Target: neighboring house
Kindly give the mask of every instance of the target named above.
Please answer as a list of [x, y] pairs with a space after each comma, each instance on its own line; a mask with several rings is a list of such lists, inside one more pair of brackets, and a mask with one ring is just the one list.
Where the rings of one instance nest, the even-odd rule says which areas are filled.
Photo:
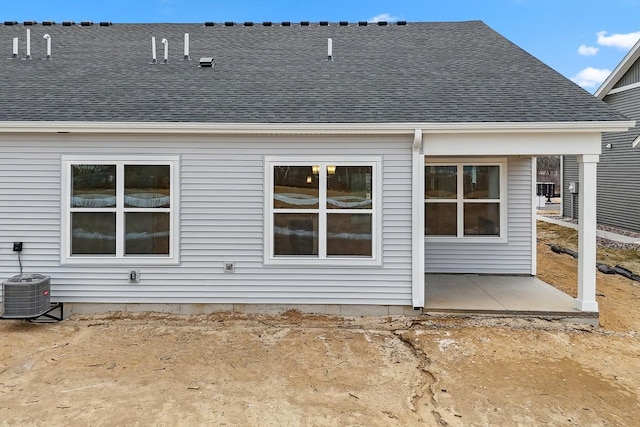
[[[390, 306], [400, 311], [424, 308], [425, 272], [536, 275], [535, 157], [541, 155], [577, 155], [581, 164], [586, 220], [581, 222], [578, 309], [595, 312], [595, 179], [602, 132], [625, 131], [634, 124], [479, 21], [449, 23], [309, 23], [212, 24], [17, 24], [0, 26], [0, 45], [9, 46], [17, 38], [17, 54], [1, 57], [0, 136], [0, 276], [10, 277], [19, 270], [12, 242], [23, 242], [22, 262], [25, 272], [51, 275], [54, 300], [78, 304], [120, 303], [153, 304], [270, 304], [301, 307]], [[47, 59], [46, 42], [51, 41], [51, 58]], [[31, 59], [26, 59], [28, 29]]]
[[[640, 140], [640, 124], [626, 132], [602, 135], [602, 152], [598, 169], [597, 186], [597, 222], [603, 224], [633, 231], [640, 232], [640, 185], [640, 150], [637, 146]], [[640, 41], [629, 52], [594, 95], [608, 104], [632, 120], [640, 121]], [[563, 163], [563, 216], [577, 218], [578, 194], [569, 191], [569, 183], [579, 182], [577, 174], [577, 163], [574, 157], [565, 157]]]

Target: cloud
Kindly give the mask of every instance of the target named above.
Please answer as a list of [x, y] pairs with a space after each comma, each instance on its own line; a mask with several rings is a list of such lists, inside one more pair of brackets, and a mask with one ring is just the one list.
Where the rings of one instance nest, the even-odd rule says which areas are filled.
[[578, 52], [580, 55], [587, 56], [593, 56], [597, 54], [600, 48], [583, 45], [582, 45], [578, 48]]
[[369, 19], [368, 22], [373, 23], [375, 23], [383, 21], [390, 22], [394, 22], [398, 20], [400, 18], [391, 15], [387, 13], [384, 13]]
[[589, 67], [582, 70], [575, 76], [570, 79], [580, 86], [584, 88], [590, 88], [598, 86], [610, 75], [611, 71], [607, 69], [598, 69]]
[[602, 46], [607, 46], [616, 47], [620, 49], [630, 49], [640, 38], [640, 32], [634, 32], [626, 34], [615, 34], [607, 35], [607, 31], [601, 31], [597, 33], [597, 43]]

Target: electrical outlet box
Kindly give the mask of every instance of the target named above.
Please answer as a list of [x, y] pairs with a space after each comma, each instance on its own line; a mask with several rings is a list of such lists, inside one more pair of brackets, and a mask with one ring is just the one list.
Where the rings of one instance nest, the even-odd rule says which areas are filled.
[[21, 252], [23, 247], [23, 243], [21, 242], [14, 242], [13, 245], [13, 251], [16, 252]]
[[579, 189], [579, 183], [577, 182], [569, 182], [568, 189], [569, 193], [575, 194], [578, 193]]
[[231, 273], [235, 272], [235, 263], [233, 262], [224, 262], [224, 272], [227, 273]]
[[129, 282], [132, 283], [139, 283], [140, 281], [140, 271], [138, 270], [130, 270], [129, 273]]

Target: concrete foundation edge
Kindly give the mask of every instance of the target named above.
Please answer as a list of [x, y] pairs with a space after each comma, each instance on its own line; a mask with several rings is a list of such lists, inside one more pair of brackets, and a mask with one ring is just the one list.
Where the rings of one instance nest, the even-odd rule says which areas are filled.
[[203, 315], [222, 312], [233, 312], [247, 314], [261, 314], [276, 315], [291, 310], [297, 310], [303, 313], [343, 316], [375, 316], [396, 315], [415, 316], [422, 315], [422, 310], [415, 310], [410, 306], [347, 305], [322, 305], [268, 304], [199, 304], [187, 303], [183, 304], [147, 303], [64, 303], [64, 312], [65, 318], [79, 314], [98, 314], [112, 312], [123, 312], [136, 313], [147, 312], [186, 315]]

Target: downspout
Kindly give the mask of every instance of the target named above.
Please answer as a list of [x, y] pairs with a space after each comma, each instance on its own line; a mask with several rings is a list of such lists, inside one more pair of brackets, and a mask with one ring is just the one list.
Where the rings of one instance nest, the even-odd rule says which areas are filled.
[[412, 304], [415, 311], [424, 308], [425, 298], [425, 277], [424, 252], [425, 250], [424, 243], [424, 159], [422, 147], [423, 143], [423, 135], [421, 129], [415, 129], [412, 150]]

